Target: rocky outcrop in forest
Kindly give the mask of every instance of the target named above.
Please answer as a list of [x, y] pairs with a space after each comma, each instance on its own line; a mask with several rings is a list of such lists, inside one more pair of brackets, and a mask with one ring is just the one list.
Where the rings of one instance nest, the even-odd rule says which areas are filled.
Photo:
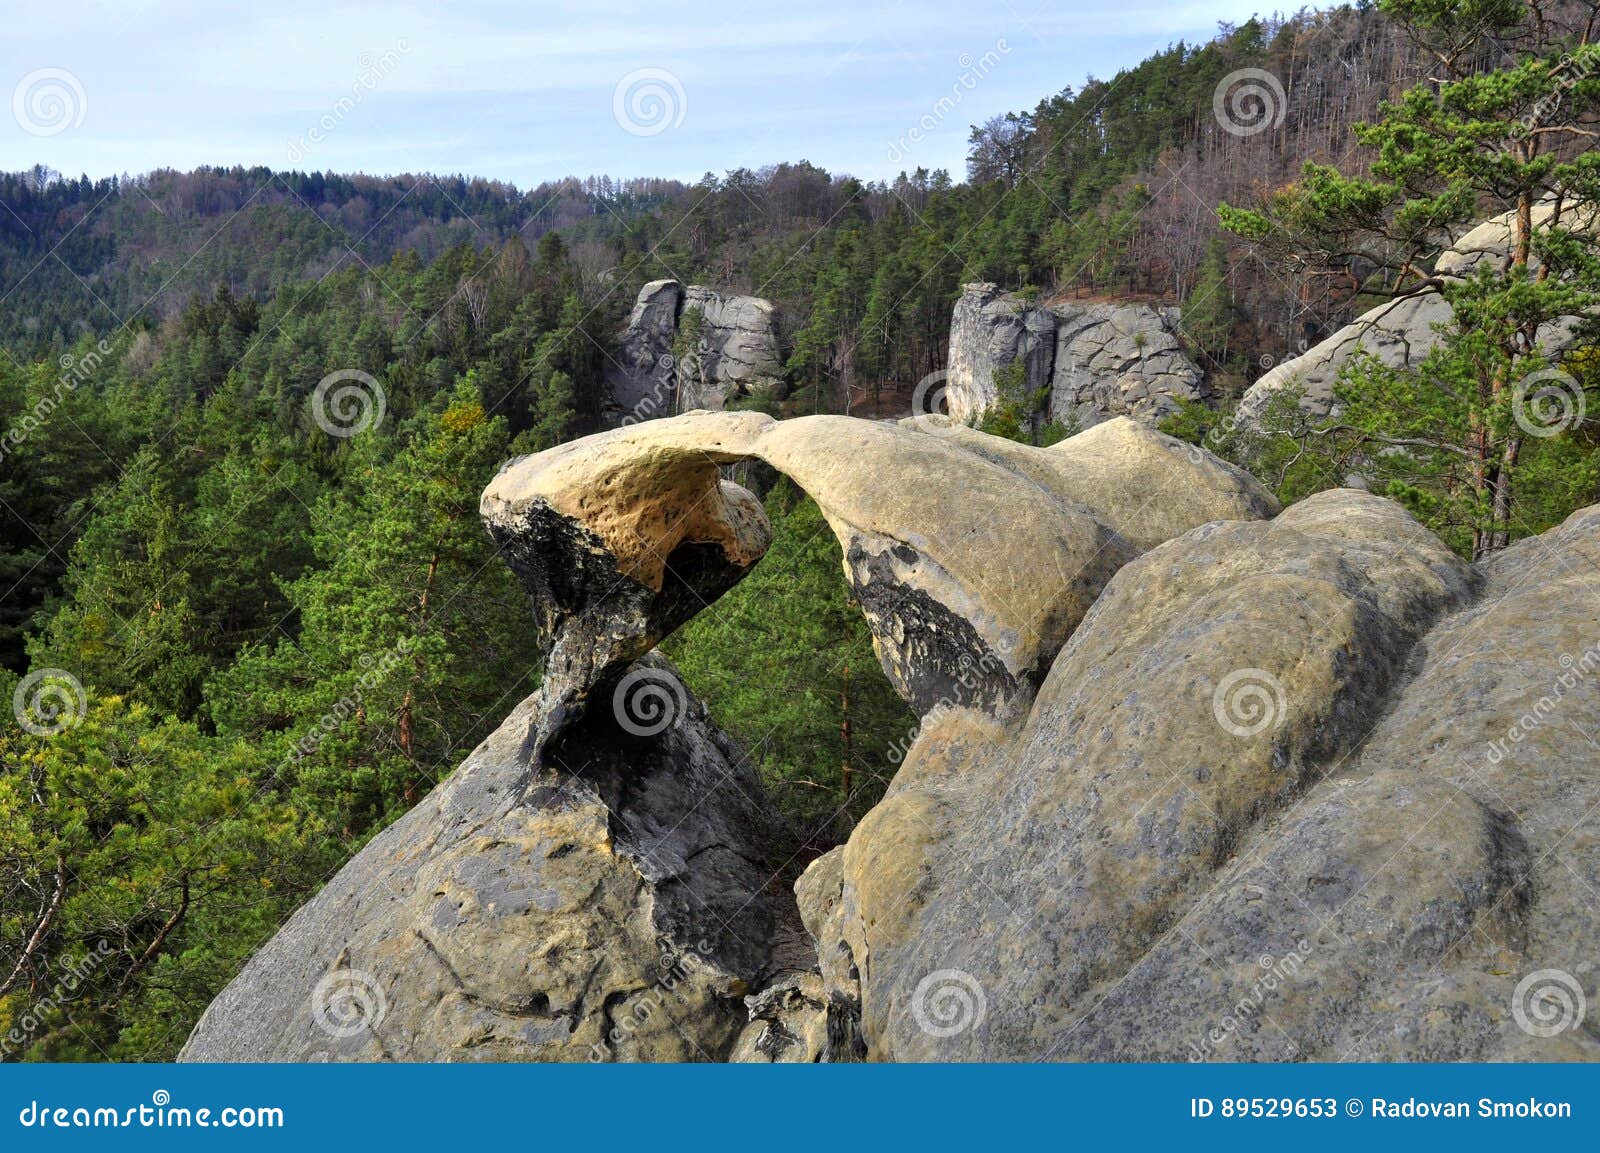
[[[550, 648], [544, 685], [449, 780], [348, 864], [250, 963], [207, 1012], [183, 1053], [188, 1060], [300, 1059], [981, 1060], [1004, 1059], [1600, 1059], [1600, 1033], [1551, 1006], [1595, 996], [1600, 839], [1582, 820], [1600, 801], [1600, 754], [1584, 723], [1600, 706], [1600, 506], [1477, 567], [1462, 562], [1393, 503], [1354, 489], [1321, 493], [1283, 512], [1252, 478], [1199, 450], [1120, 417], [1044, 450], [1000, 440], [936, 417], [891, 424], [825, 416], [778, 422], [754, 413], [699, 413], [595, 435], [509, 464], [483, 494], [484, 521], [539, 610]], [[777, 886], [760, 785], [653, 646], [757, 564], [769, 540], [761, 507], [720, 466], [762, 459], [812, 494], [835, 533], [885, 671], [922, 720], [886, 798], [799, 879], [792, 903]], [[785, 948], [797, 917], [815, 955]]]
[[1178, 336], [1179, 310], [1151, 304], [1061, 301], [1047, 305], [1033, 305], [988, 283], [967, 284], [953, 312], [945, 397], [949, 415], [962, 422], [973, 422], [997, 402], [996, 371], [1019, 360], [1023, 366], [1021, 382], [1029, 394], [1048, 393], [1048, 418], [1083, 429], [1124, 414], [1151, 426], [1179, 411], [1182, 401], [1200, 401], [1210, 396], [1202, 373], [1185, 354]]
[[757, 397], [781, 399], [786, 390], [778, 322], [773, 302], [755, 296], [725, 295], [709, 288], [666, 279], [648, 283], [640, 290], [626, 328], [608, 360], [604, 377], [604, 405], [608, 424], [630, 423], [696, 409], [721, 409], [731, 401]]
[[[1440, 329], [1452, 322], [1452, 308], [1433, 287], [1378, 305], [1300, 355], [1277, 364], [1257, 380], [1242, 397], [1235, 416], [1245, 427], [1259, 427], [1274, 397], [1293, 389], [1300, 408], [1315, 419], [1338, 414], [1334, 387], [1342, 369], [1358, 353], [1369, 354], [1391, 369], [1417, 366], [1439, 343]], [[1506, 213], [1480, 224], [1463, 235], [1439, 256], [1434, 269], [1440, 280], [1469, 278], [1483, 261], [1506, 264], [1511, 243], [1512, 213]], [[1539, 334], [1540, 343], [1547, 355], [1563, 352], [1572, 344], [1578, 328], [1576, 321], [1546, 325]], [[1567, 228], [1592, 229], [1597, 221], [1593, 206], [1566, 206], [1560, 224]], [[1534, 207], [1534, 227], [1548, 227], [1554, 215], [1554, 204], [1543, 202]]]

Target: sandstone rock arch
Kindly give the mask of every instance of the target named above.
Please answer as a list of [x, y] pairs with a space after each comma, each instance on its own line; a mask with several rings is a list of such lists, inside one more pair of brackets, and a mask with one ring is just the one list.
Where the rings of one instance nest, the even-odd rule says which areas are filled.
[[[1463, 563], [1393, 503], [1353, 489], [1326, 492], [1283, 511], [1244, 473], [1127, 420], [1109, 422], [1050, 449], [1029, 449], [935, 420], [891, 424], [718, 412], [612, 431], [508, 465], [483, 494], [485, 523], [543, 613], [551, 654], [541, 688], [426, 801], [370, 844], [261, 951], [209, 1009], [184, 1051], [188, 1059], [1341, 1059], [1596, 1059], [1600, 1046], [1592, 1017], [1542, 1035], [1518, 1025], [1521, 977], [1553, 972], [1597, 1000], [1600, 748], [1589, 734], [1600, 709], [1600, 505], [1475, 567]], [[721, 470], [745, 458], [769, 462], [812, 494], [835, 529], [888, 676], [923, 717], [917, 739], [883, 801], [795, 886], [816, 969], [774, 974], [773, 931], [786, 903], [760, 850], [764, 809], [756, 776], [651, 648], [757, 564], [770, 538], [759, 504]], [[380, 1011], [361, 1029], [328, 1028], [327, 988], [354, 981]], [[673, 725], [626, 722], [618, 693], [644, 682], [671, 698]]]

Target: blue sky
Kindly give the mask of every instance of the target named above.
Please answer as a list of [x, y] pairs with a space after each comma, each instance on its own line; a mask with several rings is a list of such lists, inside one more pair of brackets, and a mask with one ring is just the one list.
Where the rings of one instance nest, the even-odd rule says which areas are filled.
[[1259, 6], [1225, 0], [1127, 0], [1123, 3], [1021, 0], [887, 0], [621, 4], [444, 0], [424, 4], [194, 0], [57, 0], [7, 6], [0, 66], [0, 170], [46, 164], [72, 176], [237, 163], [336, 171], [466, 173], [531, 185], [568, 174], [697, 178], [701, 173], [801, 158], [871, 180], [921, 165], [961, 174], [968, 125], [1035, 102], [1092, 74], [1104, 77], [1175, 41], [1209, 39], [1220, 20], [1242, 20]]

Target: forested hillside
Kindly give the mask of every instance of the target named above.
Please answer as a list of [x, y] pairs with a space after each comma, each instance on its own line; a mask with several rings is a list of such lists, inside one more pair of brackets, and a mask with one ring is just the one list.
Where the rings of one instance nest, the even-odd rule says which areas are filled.
[[[538, 683], [536, 621], [478, 521], [478, 495], [504, 461], [596, 430], [606, 361], [641, 284], [663, 277], [771, 298], [779, 309], [792, 394], [783, 413], [866, 411], [944, 365], [953, 304], [964, 281], [991, 280], [1027, 296], [1153, 297], [1184, 307], [1183, 339], [1229, 401], [1268, 364], [1333, 330], [1365, 302], [1366, 267], [1272, 260], [1248, 229], [1223, 230], [1218, 206], [1264, 203], [1314, 160], [1360, 178], [1382, 157], [1351, 130], [1427, 75], [1436, 56], [1367, 4], [1225, 28], [1207, 45], [1171, 45], [1129, 71], [1069, 88], [973, 129], [966, 177], [921, 170], [869, 183], [800, 160], [698, 181], [575, 179], [524, 190], [478, 178], [342, 176], [235, 169], [78, 181], [39, 168], [0, 179], [0, 691], [17, 705], [0, 747], [0, 1058], [166, 1059], [242, 961], [352, 853], [425, 794]], [[880, 794], [917, 722], [878, 671], [866, 629], [839, 582], [839, 547], [806, 496], [783, 484], [764, 493], [778, 542], [754, 575], [668, 645], [693, 685], [713, 697], [716, 720], [747, 746], [791, 820], [784, 846], [800, 863], [839, 841]], [[1545, 521], [1596, 495], [1592, 425], [1528, 457], [1566, 479], [1536, 510]], [[1303, 440], [1261, 466], [1268, 486], [1325, 487], [1332, 465], [1307, 479]], [[1428, 501], [1457, 501], [1462, 478], [1445, 470], [1401, 478]], [[1276, 79], [1239, 105], [1223, 79], [1247, 68]], [[1516, 51], [1477, 40], [1467, 69], [1501, 67]], [[91, 974], [67, 1005], [52, 995], [63, 965]]]
[[[1284, 280], [1223, 239], [1214, 211], [1290, 178], [1306, 159], [1362, 161], [1349, 128], [1423, 74], [1422, 56], [1382, 13], [1365, 6], [1227, 26], [1210, 44], [1175, 44], [1131, 69], [1073, 87], [973, 129], [967, 180], [918, 168], [889, 183], [861, 181], [802, 161], [708, 175], [692, 186], [661, 180], [569, 179], [525, 191], [490, 180], [427, 176], [369, 177], [249, 169], [161, 172], [118, 180], [61, 179], [44, 169], [0, 177], [0, 282], [7, 293], [0, 342], [34, 353], [121, 326], [158, 323], [198, 292], [270, 297], [285, 285], [345, 267], [377, 267], [403, 251], [431, 263], [453, 246], [494, 247], [517, 234], [531, 247], [546, 230], [560, 230], [581, 270], [585, 303], [607, 300], [588, 326], [602, 344], [639, 284], [665, 275], [771, 297], [783, 308], [792, 336], [796, 379], [824, 389], [830, 408], [893, 381], [914, 381], [942, 362], [950, 306], [963, 280], [988, 279], [1010, 288], [1153, 296], [1193, 306], [1196, 344], [1243, 375], [1259, 355], [1283, 356], [1348, 314], [1351, 285], [1321, 278]], [[1281, 78], [1282, 94], [1244, 84], [1226, 94], [1244, 133], [1229, 130], [1214, 108], [1220, 79], [1251, 67]]]
[[39, 168], [0, 176], [0, 266], [0, 341], [15, 351], [40, 352], [125, 327], [158, 324], [194, 297], [226, 289], [236, 295], [269, 298], [294, 281], [318, 280], [336, 270], [380, 266], [402, 252], [431, 263], [453, 247], [491, 248], [516, 235], [532, 246], [547, 231], [574, 227], [600, 215], [615, 229], [683, 189], [677, 182], [653, 180], [569, 179], [522, 191], [501, 182], [456, 176], [410, 175], [383, 178], [237, 168], [166, 171], [92, 181]]

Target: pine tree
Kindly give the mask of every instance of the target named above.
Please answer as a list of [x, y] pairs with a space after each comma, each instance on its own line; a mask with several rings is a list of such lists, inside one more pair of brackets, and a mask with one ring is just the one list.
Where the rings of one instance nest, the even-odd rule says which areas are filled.
[[[1600, 46], [1579, 39], [1563, 25], [1554, 0], [1515, 5], [1498, 0], [1443, 6], [1428, 0], [1388, 0], [1381, 6], [1430, 48], [1445, 78], [1411, 89], [1356, 135], [1378, 154], [1370, 176], [1347, 177], [1330, 167], [1308, 163], [1299, 183], [1274, 195], [1261, 210], [1223, 209], [1223, 222], [1239, 234], [1317, 267], [1350, 270], [1375, 294], [1397, 297], [1437, 290], [1452, 307], [1455, 317], [1423, 365], [1396, 373], [1365, 360], [1352, 367], [1339, 386], [1346, 418], [1316, 432], [1418, 461], [1420, 490], [1397, 480], [1395, 493], [1470, 531], [1472, 556], [1481, 557], [1504, 547], [1520, 529], [1515, 516], [1519, 464], [1529, 440], [1570, 433], [1588, 406], [1580, 382], [1557, 366], [1540, 342], [1547, 326], [1600, 308], [1600, 257], [1593, 217], [1600, 195], [1600, 154], [1588, 147], [1600, 122]], [[1464, 279], [1443, 278], [1432, 270], [1442, 240], [1497, 212], [1509, 213], [1509, 242], [1504, 262], [1483, 261]], [[1474, 71], [1476, 59], [1507, 38], [1523, 50], [1516, 62], [1493, 71]]]

